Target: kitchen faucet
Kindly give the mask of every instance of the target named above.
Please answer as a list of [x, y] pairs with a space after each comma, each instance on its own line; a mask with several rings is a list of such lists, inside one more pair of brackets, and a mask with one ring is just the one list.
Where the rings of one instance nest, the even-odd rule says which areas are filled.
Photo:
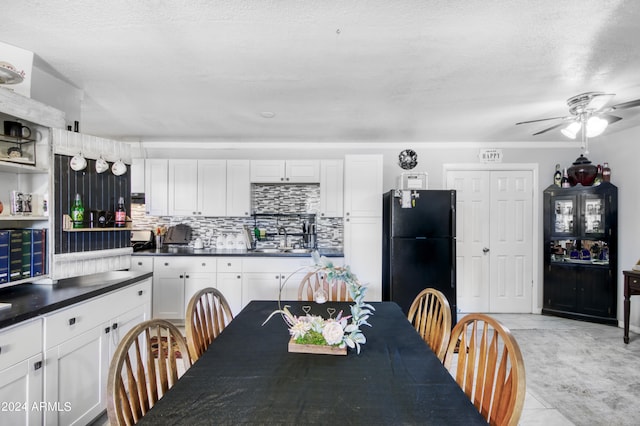
[[287, 232], [284, 226], [280, 226], [279, 228], [278, 226], [278, 235], [284, 234], [284, 243], [283, 248], [284, 248], [288, 247], [288, 243], [287, 238], [288, 240]]

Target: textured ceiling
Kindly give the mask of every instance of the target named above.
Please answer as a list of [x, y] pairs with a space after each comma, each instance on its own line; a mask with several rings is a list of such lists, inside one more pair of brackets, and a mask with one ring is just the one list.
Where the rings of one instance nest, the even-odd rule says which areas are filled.
[[[343, 141], [490, 142], [564, 139], [557, 130], [533, 137], [546, 123], [515, 126], [518, 121], [567, 115], [566, 98], [585, 91], [615, 92], [614, 103], [640, 98], [640, 3], [636, 0], [475, 0], [369, 1], [300, 0], [262, 1], [221, 0], [131, 1], [33, 0], [3, 2], [0, 41], [35, 52], [35, 65], [83, 91], [81, 126], [83, 132], [121, 139], [143, 140], [270, 141]], [[640, 107], [619, 112], [624, 119], [607, 129], [609, 133], [640, 125]]]

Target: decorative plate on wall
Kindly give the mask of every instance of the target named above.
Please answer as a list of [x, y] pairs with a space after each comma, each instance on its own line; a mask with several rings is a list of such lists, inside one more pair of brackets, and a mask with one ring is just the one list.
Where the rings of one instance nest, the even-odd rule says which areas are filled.
[[407, 149], [402, 151], [399, 155], [399, 163], [400, 167], [406, 170], [413, 169], [417, 164], [417, 156], [416, 152], [410, 149]]

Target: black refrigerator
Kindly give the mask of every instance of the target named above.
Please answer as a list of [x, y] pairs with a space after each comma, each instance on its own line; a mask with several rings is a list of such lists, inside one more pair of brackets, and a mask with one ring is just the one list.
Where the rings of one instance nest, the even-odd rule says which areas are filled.
[[430, 287], [440, 290], [447, 298], [451, 308], [453, 325], [456, 321], [456, 190], [393, 190], [383, 194], [383, 251], [382, 300], [397, 302], [406, 315], [415, 297], [424, 289]]

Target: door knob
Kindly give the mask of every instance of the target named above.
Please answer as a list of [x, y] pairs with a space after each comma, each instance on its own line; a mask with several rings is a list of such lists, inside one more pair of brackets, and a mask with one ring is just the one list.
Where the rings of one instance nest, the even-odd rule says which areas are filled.
[[491, 250], [489, 248], [485, 247], [483, 249], [483, 253], [487, 253]]

